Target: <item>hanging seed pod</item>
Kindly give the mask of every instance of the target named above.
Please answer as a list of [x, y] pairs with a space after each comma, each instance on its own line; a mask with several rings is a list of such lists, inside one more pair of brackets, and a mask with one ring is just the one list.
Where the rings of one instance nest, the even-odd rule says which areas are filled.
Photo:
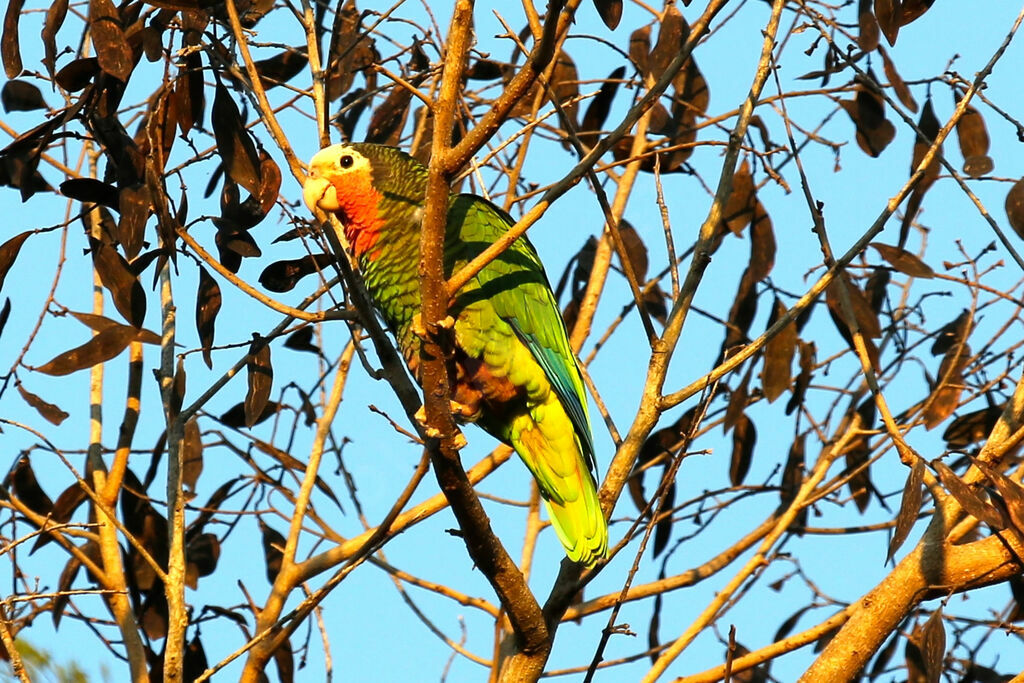
[[[995, 163], [988, 155], [990, 142], [985, 123], [981, 113], [972, 106], [968, 105], [963, 115], [956, 124], [956, 130], [960, 148], [964, 158], [963, 172], [973, 178], [977, 178], [992, 172]], [[954, 90], [954, 100], [958, 105], [962, 97], [958, 90]]]
[[1011, 226], [1020, 237], [1024, 240], [1024, 177], [1016, 182], [1010, 190], [1005, 201], [1005, 208]]

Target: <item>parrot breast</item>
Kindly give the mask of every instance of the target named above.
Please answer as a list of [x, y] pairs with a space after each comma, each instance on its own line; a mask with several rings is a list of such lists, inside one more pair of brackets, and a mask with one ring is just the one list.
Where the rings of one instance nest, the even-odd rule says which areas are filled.
[[381, 216], [379, 211], [382, 195], [373, 185], [370, 173], [346, 174], [344, 181], [328, 175], [326, 179], [331, 183], [336, 196], [339, 218], [344, 226], [346, 238], [355, 257], [360, 259], [371, 251], [379, 240], [381, 231], [385, 224], [385, 219]]

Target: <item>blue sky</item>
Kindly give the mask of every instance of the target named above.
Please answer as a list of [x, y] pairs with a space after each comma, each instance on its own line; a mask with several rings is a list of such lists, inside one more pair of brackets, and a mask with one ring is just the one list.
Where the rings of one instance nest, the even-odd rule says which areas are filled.
[[[432, 680], [441, 677], [451, 652], [411, 614], [386, 573], [365, 565], [337, 588], [324, 604], [336, 680]], [[846, 143], [836, 156], [824, 146], [810, 144], [803, 156], [835, 250], [841, 253], [864, 232], [907, 176], [914, 134], [899, 122], [896, 139], [877, 160], [856, 149], [851, 120], [840, 111], [819, 132], [825, 138]], [[372, 404], [402, 422], [400, 410], [388, 386], [354, 369], [334, 431], [350, 440], [343, 455], [370, 523], [382, 518], [418, 462], [420, 453], [366, 405]], [[1010, 3], [986, 3], [982, 12], [938, 2], [924, 17], [904, 29], [890, 53], [908, 83], [940, 74], [956, 52], [954, 69], [969, 79], [987, 61], [1016, 16]], [[769, 9], [766, 3], [736, 3], [739, 13], [694, 53], [710, 87], [712, 115], [736, 108], [749, 88]], [[852, 601], [884, 577], [885, 537], [876, 533], [858, 541], [842, 536], [791, 538], [784, 547], [825, 594]], [[455, 521], [447, 510], [401, 535], [384, 548], [388, 562], [493, 602], [491, 589], [473, 568], [460, 540], [445, 532]], [[758, 194], [772, 220], [779, 247], [772, 282], [784, 291], [803, 293], [821, 259], [804, 199], [769, 181]], [[9, 367], [41, 307], [59, 245], [59, 230], [29, 239], [0, 296], [18, 296], [0, 348], [0, 367]], [[926, 259], [933, 267], [960, 259], [955, 239], [974, 255], [995, 238], [950, 179], [941, 179], [927, 195], [919, 222], [930, 228]], [[645, 361], [643, 330], [631, 316], [589, 367], [620, 431], [626, 430], [638, 405]], [[191, 604], [242, 604], [239, 578], [258, 604], [268, 591], [256, 521], [250, 516], [224, 541], [219, 570], [186, 595]], [[719, 636], [735, 623], [739, 641], [751, 649], [767, 644], [782, 621], [810, 600], [807, 588], [791, 580], [777, 593], [761, 588], [794, 569], [785, 561], [771, 565], [755, 592], [718, 621]], [[601, 229], [600, 209], [587, 187], [579, 186], [557, 203], [530, 233], [554, 281], [585, 238]], [[600, 23], [590, 3], [583, 3], [567, 47], [583, 80], [604, 78], [622, 59], [597, 38], [624, 45], [630, 31], [651, 19], [643, 8], [629, 3], [614, 34]], [[669, 574], [702, 563], [740, 537], [778, 504], [774, 494], [761, 494], [728, 508], [713, 531], [682, 545], [667, 563]], [[87, 373], [54, 379], [21, 371], [25, 386], [73, 414], [53, 438], [62, 448], [81, 449], [87, 442]], [[419, 608], [454, 641], [466, 634], [465, 648], [490, 659], [493, 619], [417, 588], [407, 588]], [[691, 314], [665, 390], [683, 387], [713, 367], [722, 339], [721, 325]], [[727, 485], [730, 440], [716, 430], [692, 446], [709, 452], [687, 458], [678, 477], [679, 501]], [[715, 255], [694, 305], [725, 316], [748, 256], [749, 242], [729, 237]], [[751, 407], [760, 435], [748, 483], [763, 483], [785, 459], [795, 426], [777, 404]], [[664, 192], [678, 247], [688, 245], [705, 216], [711, 197], [691, 175], [664, 178]], [[279, 318], [222, 282], [226, 303], [218, 323], [218, 343], [245, 342], [253, 331], [267, 332]], [[99, 664], [97, 644], [84, 627], [67, 618], [55, 634], [42, 617], [27, 638], [91, 669]], [[734, 572], [728, 569], [696, 587], [667, 596], [659, 630], [663, 641], [675, 638]], [[64, 221], [65, 204], [41, 194], [22, 206], [15, 191], [0, 192], [0, 211], [10, 219], [0, 238]], [[90, 277], [81, 231], [72, 225], [57, 301], [73, 311], [91, 308]], [[548, 668], [573, 667], [589, 661], [606, 620], [605, 614], [562, 627]], [[650, 249], [652, 271], [665, 263], [661, 224], [650, 177], [644, 176], [624, 216], [639, 230]], [[815, 89], [818, 82], [795, 79], [820, 67], [823, 51], [804, 54], [818, 34], [811, 26], [791, 37], [778, 61], [784, 89]], [[1024, 57], [1020, 41], [1014, 42], [988, 82], [987, 95], [1009, 113], [1022, 111], [1018, 67]], [[1024, 171], [1014, 128], [984, 107], [998, 178], [1019, 178]], [[85, 328], [70, 319], [50, 317], [25, 361], [34, 366], [87, 338]], [[299, 243], [269, 244], [287, 226], [272, 217], [254, 231], [265, 256], [245, 261], [239, 275], [254, 283], [268, 262], [303, 254]], [[613, 636], [605, 658], [624, 657], [645, 649], [650, 602], [626, 604], [616, 622], [629, 624], [639, 637]], [[706, 631], [668, 670], [669, 677], [691, 674], [722, 662], [724, 650], [715, 634]], [[192, 315], [197, 270], [185, 259], [174, 282], [182, 344], [195, 346]], [[114, 444], [124, 394], [124, 362], [113, 362], [107, 366], [104, 442]], [[273, 347], [276, 392], [293, 378], [309, 386], [314, 357], [277, 346]], [[485, 494], [522, 501], [528, 496], [529, 475], [512, 462], [478, 487]], [[549, 143], [528, 167], [528, 181], [544, 185], [572, 168], [574, 156]], [[223, 451], [208, 450], [196, 502], [204, 501], [223, 480], [239, 472], [240, 461]], [[553, 534], [543, 533], [530, 582], [543, 597], [563, 555]], [[517, 558], [525, 511], [485, 500], [497, 531]], [[584, 356], [630, 298], [623, 279], [613, 275]], [[242, 644], [238, 631], [221, 620], [202, 627], [208, 660], [216, 661]], [[478, 50], [507, 59], [509, 42], [494, 37], [503, 30], [486, 6], [477, 8]], [[821, 526], [884, 522], [893, 515], [875, 505], [864, 515], [823, 502]], [[788, 100], [789, 113], [799, 125], [812, 129], [835, 105], [817, 95]], [[213, 374], [189, 355], [189, 400], [234, 362], [239, 351], [217, 351]], [[991, 638], [977, 659], [989, 664], [998, 653], [1002, 671], [1024, 668], [1024, 652], [1002, 636]], [[307, 159], [316, 151], [315, 130], [307, 117], [281, 116], [298, 156]], [[139, 428], [136, 446], [150, 449], [160, 432], [155, 384], [147, 374], [143, 402], [152, 412]], [[953, 298], [932, 297], [922, 306], [930, 329], [952, 318], [968, 303], [959, 289]], [[342, 498], [343, 511], [322, 499], [316, 509], [345, 536], [362, 530], [350, 499]], [[632, 559], [635, 543], [589, 586], [588, 597], [616, 591]], [[217, 211], [200, 197], [214, 164], [207, 163], [186, 175], [191, 216]], [[971, 183], [997, 221], [1008, 230], [1002, 205], [1009, 182]], [[906, 474], [890, 452], [874, 470], [875, 484], [886, 494], [900, 489]], [[887, 396], [898, 411], [919, 398], [924, 374], [909, 372]], [[45, 430], [46, 425], [9, 389], [0, 400], [0, 414]], [[831, 353], [844, 348], [823, 310], [804, 334]], [[21, 22], [27, 68], [40, 68], [36, 35], [43, 16], [38, 11]], [[53, 553], [22, 561], [51, 589], [64, 558]], [[717, 147], [698, 149], [692, 160], [705, 182], [715, 184], [721, 161]], [[40, 453], [33, 460], [52, 498], [71, 482], [61, 467], [47, 468]], [[812, 659], [804, 649], [772, 665], [778, 680], [793, 680]], [[295, 24], [259, 24], [260, 41], [296, 43], [301, 39]], [[466, 465], [486, 455], [496, 443], [480, 431], [467, 427]], [[981, 614], [1003, 607], [1010, 593], [1003, 585], [971, 595]], [[236, 378], [208, 407], [217, 415], [244, 397], [244, 378]], [[339, 354], [349, 334], [342, 323], [324, 326], [322, 345], [330, 358]], [[324, 666], [319, 636], [313, 633], [302, 680], [319, 680]], [[456, 655], [448, 680], [480, 680], [484, 669]], [[635, 681], [648, 668], [645, 660], [601, 674], [598, 680]], [[912, 445], [931, 459], [944, 449], [937, 432], [915, 435]], [[603, 473], [613, 453], [612, 442], [595, 418], [599, 467]], [[936, 114], [944, 122], [954, 108], [947, 87], [932, 85]], [[23, 432], [5, 427], [8, 461], [34, 440]], [[1009, 259], [987, 284], [1005, 287], [1022, 276]], [[127, 102], [147, 97], [155, 81], [135, 76]], [[524, 23], [521, 7], [513, 3], [494, 4], [516, 29]], [[775, 142], [786, 139], [778, 114], [760, 111]], [[38, 114], [12, 114], [3, 120], [22, 131], [38, 122]], [[290, 452], [304, 460], [312, 434], [300, 429]], [[322, 474], [340, 495], [345, 487], [329, 457]], [[191, 229], [202, 244], [212, 245], [214, 228], [208, 221]], [[286, 175], [281, 195], [290, 202], [300, 200], [300, 187]], [[660, 562], [643, 562], [636, 582], [655, 580]], [[436, 493], [436, 482], [428, 475], [413, 498], [418, 502]], [[151, 295], [146, 327], [159, 328], [157, 298]], [[631, 501], [622, 499], [612, 521], [635, 515]], [[620, 90], [610, 121], [624, 112], [629, 93]], [[408, 24], [388, 24], [402, 41], [417, 30]], [[764, 299], [752, 331], [763, 330], [770, 299]], [[410, 3], [400, 11], [424, 23], [423, 7]], [[800, 629], [833, 612], [827, 606], [800, 621]], [[880, 241], [894, 244], [899, 223], [892, 221]], [[284, 532], [287, 522], [266, 512], [263, 520]], [[952, 137], [945, 153], [958, 166], [960, 154]], [[282, 298], [292, 304], [309, 292], [302, 286]], [[0, 561], [0, 580], [9, 587], [10, 563]], [[914, 83], [913, 94], [923, 104], [929, 86]], [[142, 453], [131, 462], [138, 475], [149, 465]], [[274, 426], [265, 422], [254, 433], [270, 440]], [[784, 179], [798, 191], [796, 171], [788, 165]], [[64, 179], [50, 167], [42, 172], [54, 186]], [[683, 14], [692, 21], [705, 3], [693, 3]], [[665, 425], [676, 419], [687, 404], [665, 415]], [[236, 662], [221, 675], [230, 680], [240, 669]], [[445, 27], [447, 10], [436, 8], [436, 20]], [[627, 525], [612, 523], [613, 543]], [[43, 90], [50, 105], [60, 104], [57, 94]], [[258, 508], [285, 502], [276, 495]], [[957, 596], [949, 609], [967, 610]], [[852, 6], [841, 16], [853, 23]], [[675, 534], [689, 533], [682, 521]], [[843, 73], [831, 85], [847, 82]]]

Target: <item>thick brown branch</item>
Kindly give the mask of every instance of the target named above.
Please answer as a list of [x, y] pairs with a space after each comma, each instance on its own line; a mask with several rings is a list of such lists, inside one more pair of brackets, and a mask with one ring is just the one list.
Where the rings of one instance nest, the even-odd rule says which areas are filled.
[[434, 105], [434, 127], [425, 212], [421, 237], [419, 270], [422, 300], [422, 321], [426, 332], [420, 352], [420, 364], [428, 438], [426, 443], [438, 482], [460, 525], [469, 554], [495, 590], [524, 649], [532, 651], [549, 647], [548, 632], [538, 604], [520, 571], [491, 529], [489, 520], [461, 465], [456, 442], [458, 431], [449, 408], [450, 382], [445, 356], [451, 349], [444, 323], [449, 297], [443, 270], [444, 245], [450, 182], [455, 169], [449, 162], [451, 134], [472, 34], [472, 1], [461, 0], [456, 3], [450, 28], [440, 90]]

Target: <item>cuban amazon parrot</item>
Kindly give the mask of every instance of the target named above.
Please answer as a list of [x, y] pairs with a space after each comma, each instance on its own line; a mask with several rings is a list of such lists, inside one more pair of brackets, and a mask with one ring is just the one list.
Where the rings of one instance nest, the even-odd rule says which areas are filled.
[[[453, 415], [461, 421], [474, 422], [517, 452], [536, 480], [558, 536], [571, 560], [590, 566], [606, 555], [608, 532], [596, 493], [595, 462], [584, 384], [561, 317], [538, 255], [524, 236], [486, 266], [459, 291], [448, 308], [454, 323]], [[365, 143], [328, 146], [313, 156], [303, 194], [306, 204], [337, 215], [374, 303], [393, 334], [414, 377], [419, 378], [421, 292], [418, 271], [420, 236], [428, 174], [424, 166], [397, 148]], [[513, 220], [500, 208], [479, 196], [464, 194], [450, 196], [444, 250], [445, 274], [448, 278], [512, 227]]]

